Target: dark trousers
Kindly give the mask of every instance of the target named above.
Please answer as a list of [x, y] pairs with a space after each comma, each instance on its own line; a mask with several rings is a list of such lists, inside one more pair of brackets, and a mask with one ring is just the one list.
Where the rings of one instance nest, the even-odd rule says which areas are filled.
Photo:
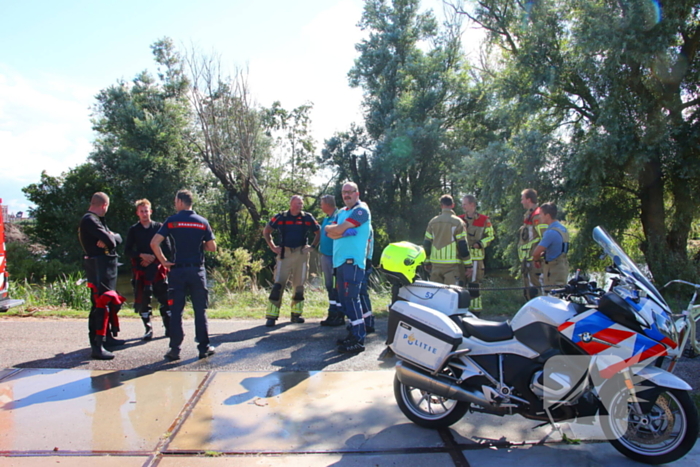
[[336, 280], [339, 300], [342, 310], [350, 321], [352, 334], [360, 343], [364, 343], [366, 334], [365, 321], [363, 317], [362, 307], [360, 299], [360, 290], [365, 275], [365, 271], [357, 265], [345, 263], [336, 269]]
[[179, 350], [184, 338], [184, 333], [182, 325], [182, 315], [187, 294], [189, 294], [194, 311], [195, 321], [195, 333], [199, 351], [205, 351], [209, 345], [208, 326], [206, 311], [208, 304], [208, 290], [206, 286], [206, 272], [204, 267], [192, 267], [172, 268], [168, 277], [169, 286], [168, 292], [171, 315], [170, 326], [170, 347]]
[[[110, 318], [108, 308], [98, 305], [98, 301], [102, 295], [109, 291], [116, 291], [118, 257], [98, 256], [91, 258], [85, 258], [83, 264], [87, 277], [88, 284], [92, 290], [91, 296], [91, 308], [89, 316], [88, 326], [91, 339], [96, 335], [105, 336], [108, 328]], [[118, 329], [118, 323], [115, 311], [111, 318]]]

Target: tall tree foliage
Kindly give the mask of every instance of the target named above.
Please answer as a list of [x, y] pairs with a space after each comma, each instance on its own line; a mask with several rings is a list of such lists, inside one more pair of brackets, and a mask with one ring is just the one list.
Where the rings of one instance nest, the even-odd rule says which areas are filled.
[[360, 157], [360, 165], [351, 161], [340, 163], [337, 167], [365, 189], [363, 195], [374, 209], [376, 216], [386, 227], [391, 238], [406, 238], [406, 231], [414, 241], [422, 237], [426, 223], [437, 207], [437, 198], [441, 192], [451, 190], [450, 174], [454, 172], [457, 154], [444, 149], [446, 134], [455, 123], [465, 115], [468, 82], [458, 78], [464, 64], [459, 37], [459, 25], [455, 24], [441, 32], [432, 12], [419, 12], [419, 0], [367, 0], [359, 27], [369, 35], [355, 47], [360, 54], [349, 74], [351, 86], [362, 87], [364, 94], [363, 104], [367, 140], [360, 142], [366, 137], [355, 128], [326, 142], [325, 159], [339, 161], [347, 156], [353, 144], [371, 151], [369, 155], [362, 151], [352, 158]]
[[508, 151], [522, 150], [522, 140], [539, 141], [523, 153], [523, 160], [534, 162], [528, 175], [509, 160], [496, 158], [488, 177], [501, 170], [515, 174], [518, 186], [550, 184], [546, 191], [562, 194], [581, 229], [579, 252], [586, 251], [592, 226], [603, 223], [616, 232], [640, 224], [644, 239], [640, 244], [652, 273], [661, 281], [688, 270], [687, 243], [692, 221], [698, 217], [700, 206], [693, 198], [700, 185], [700, 100], [698, 94], [700, 29], [699, 5], [695, 1], [658, 2], [584, 0], [544, 1], [481, 0], [473, 2], [474, 10], [462, 11], [487, 30], [498, 64], [493, 69], [500, 107], [510, 110], [510, 132], [503, 147]]
[[122, 230], [135, 221], [133, 201], [146, 197], [153, 203], [154, 217], [161, 219], [172, 213], [173, 200], [176, 189], [187, 188], [196, 192], [200, 174], [189, 135], [189, 110], [186, 94], [189, 84], [183, 73], [183, 64], [170, 39], [158, 40], [151, 48], [160, 68], [157, 80], [146, 71], [140, 73], [130, 82], [121, 81], [103, 90], [98, 94], [93, 116], [93, 128], [97, 134], [90, 160], [98, 167], [101, 175], [107, 182], [112, 200], [112, 216], [120, 221]]
[[[252, 98], [246, 75], [242, 70], [238, 70], [231, 76], [223, 73], [219, 57], [206, 55], [191, 49], [187, 59], [188, 72], [193, 85], [189, 97], [195, 116], [197, 155], [217, 179], [228, 196], [229, 234], [234, 244], [250, 248], [260, 240], [259, 229], [267, 214], [268, 208], [263, 186], [260, 182], [263, 168], [270, 159], [270, 142], [263, 125], [263, 114]], [[249, 215], [249, 223], [242, 214], [243, 209]]]

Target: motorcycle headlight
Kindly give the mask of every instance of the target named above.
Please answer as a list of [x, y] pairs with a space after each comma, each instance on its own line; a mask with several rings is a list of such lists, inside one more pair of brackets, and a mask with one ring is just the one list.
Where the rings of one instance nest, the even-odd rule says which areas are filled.
[[655, 324], [658, 330], [666, 337], [675, 343], [676, 348], [679, 343], [678, 331], [673, 320], [669, 314], [663, 312], [659, 312], [654, 309], [653, 315]]

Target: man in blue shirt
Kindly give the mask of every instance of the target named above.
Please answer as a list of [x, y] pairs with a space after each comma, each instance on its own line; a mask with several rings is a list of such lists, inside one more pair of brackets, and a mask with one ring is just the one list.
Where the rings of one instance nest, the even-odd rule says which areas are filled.
[[552, 287], [565, 285], [567, 282], [569, 270], [567, 255], [569, 248], [569, 235], [567, 230], [562, 224], [557, 221], [558, 212], [557, 207], [554, 203], [546, 203], [540, 206], [542, 222], [548, 225], [547, 229], [544, 231], [542, 239], [532, 254], [536, 269], [540, 267], [540, 263], [543, 256], [545, 261], [543, 267], [544, 285]]
[[[166, 220], [151, 242], [151, 248], [162, 265], [170, 269], [168, 294], [171, 314], [170, 325], [170, 350], [165, 354], [165, 358], [172, 361], [180, 359], [180, 347], [184, 338], [182, 323], [182, 315], [186, 298], [186, 292], [189, 291], [195, 316], [195, 331], [200, 360], [214, 354], [214, 347], [210, 346], [206, 310], [208, 303], [208, 290], [206, 286], [206, 271], [204, 265], [204, 251], [216, 252], [215, 237], [207, 220], [192, 210], [192, 193], [188, 190], [179, 190], [175, 198], [175, 206], [177, 213]], [[167, 236], [169, 238], [174, 257], [171, 261], [166, 259], [160, 245]]]
[[[339, 212], [336, 223], [325, 227], [327, 235], [334, 240], [333, 247], [333, 265], [336, 270], [336, 281], [339, 299], [343, 311], [350, 321], [351, 327], [349, 336], [339, 344], [338, 351], [344, 353], [358, 353], [364, 351], [364, 341], [366, 334], [365, 321], [359, 296], [361, 285], [364, 279], [368, 244], [371, 224], [371, 215], [367, 205], [360, 202], [358, 188], [355, 183], [347, 182], [342, 186], [342, 196], [346, 207]], [[343, 236], [348, 229], [355, 229], [355, 235]]]
[[321, 234], [319, 247], [319, 251], [321, 255], [321, 267], [324, 278], [324, 282], [328, 295], [329, 301], [328, 318], [320, 322], [321, 326], [341, 326], [345, 324], [345, 318], [339, 306], [337, 290], [334, 281], [333, 254], [333, 244], [334, 240], [329, 237], [325, 231], [325, 227], [336, 222], [338, 212], [333, 195], [324, 195], [321, 199], [321, 209], [326, 215], [321, 224]]

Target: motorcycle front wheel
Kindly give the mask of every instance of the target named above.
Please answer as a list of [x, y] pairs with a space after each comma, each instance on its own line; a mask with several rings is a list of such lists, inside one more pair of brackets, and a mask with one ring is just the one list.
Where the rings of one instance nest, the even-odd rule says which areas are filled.
[[673, 462], [683, 457], [693, 448], [698, 436], [698, 412], [687, 391], [672, 389], [664, 389], [648, 413], [640, 413], [632, 402], [628, 389], [622, 389], [612, 396], [609, 402], [608, 415], [603, 417], [601, 424], [609, 441], [619, 452], [636, 461], [653, 465]]
[[462, 418], [466, 413], [469, 407], [468, 402], [457, 401], [438, 396], [417, 388], [403, 385], [395, 375], [394, 382], [394, 392], [397, 403], [399, 407], [406, 417], [418, 425], [427, 428], [435, 429], [447, 427], [452, 425]]

